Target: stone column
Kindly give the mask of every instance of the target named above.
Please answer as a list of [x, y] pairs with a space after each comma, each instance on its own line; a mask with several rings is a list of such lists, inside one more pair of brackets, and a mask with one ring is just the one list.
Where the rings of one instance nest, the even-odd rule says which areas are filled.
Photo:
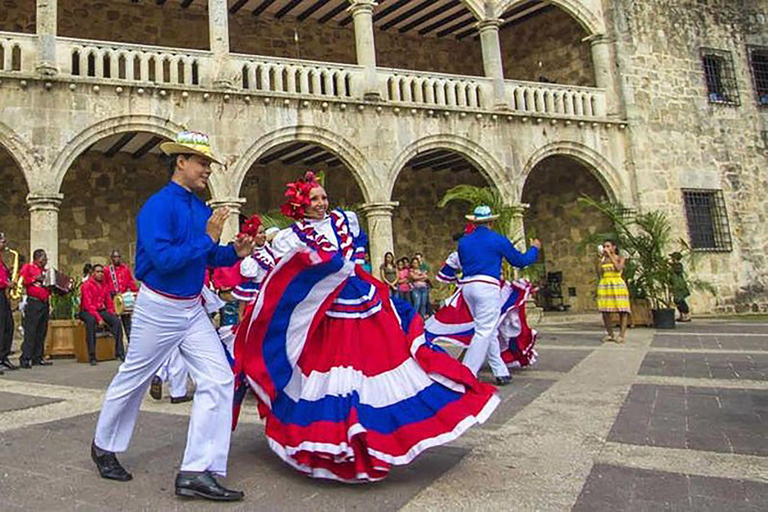
[[508, 102], [506, 95], [504, 80], [504, 75], [499, 36], [499, 28], [502, 20], [497, 18], [483, 20], [477, 23], [477, 28], [479, 32], [481, 44], [484, 70], [485, 76], [493, 81], [493, 88], [494, 108], [499, 109], [504, 109], [508, 108]]
[[373, 10], [377, 3], [373, 0], [352, 0], [351, 6], [346, 10], [353, 16], [356, 45], [357, 64], [363, 67], [363, 98], [370, 100], [378, 100], [381, 96], [377, 85], [376, 62], [376, 56], [373, 25]]
[[30, 250], [27, 261], [32, 261], [32, 252], [37, 249], [44, 249], [48, 255], [49, 267], [58, 269], [58, 222], [59, 208], [63, 198], [63, 194], [42, 194], [30, 193], [27, 197], [30, 213]]
[[220, 207], [224, 207], [230, 209], [230, 214], [225, 224], [220, 241], [220, 244], [225, 245], [233, 240], [239, 231], [239, 217], [242, 205], [246, 202], [246, 198], [241, 198], [229, 197], [231, 198], [212, 199], [208, 202], [209, 206], [214, 210]]
[[591, 46], [592, 57], [596, 86], [605, 90], [606, 96], [606, 110], [605, 114], [610, 117], [620, 115], [617, 76], [615, 66], [615, 61], [612, 54], [610, 38], [604, 34], [596, 34], [585, 39]]
[[36, 30], [38, 41], [37, 47], [38, 53], [36, 66], [36, 70], [41, 76], [48, 77], [54, 77], [58, 72], [56, 57], [57, 10], [57, 0], [36, 0]]
[[369, 203], [362, 205], [362, 210], [365, 214], [368, 221], [368, 234], [371, 264], [374, 275], [378, 276], [378, 269], [384, 260], [384, 254], [387, 252], [394, 252], [392, 221], [393, 210], [400, 203], [391, 201], [389, 202], [379, 202]]
[[228, 18], [229, 15], [228, 10], [227, 0], [208, 0], [208, 11], [209, 31], [210, 49], [213, 55], [213, 85], [218, 88], [225, 89], [231, 89], [234, 87], [233, 78], [234, 73], [230, 73], [229, 53], [230, 51], [229, 41]]
[[521, 251], [527, 250], [527, 243], [524, 225], [524, 214], [530, 205], [525, 203], [519, 203], [512, 206], [514, 211], [509, 228], [509, 237], [514, 243], [517, 249]]

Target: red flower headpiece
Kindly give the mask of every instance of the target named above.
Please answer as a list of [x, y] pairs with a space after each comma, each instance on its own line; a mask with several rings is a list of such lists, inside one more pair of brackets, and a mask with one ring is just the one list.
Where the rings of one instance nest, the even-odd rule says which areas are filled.
[[260, 217], [256, 213], [242, 223], [238, 237], [239, 236], [256, 236], [259, 228], [262, 224]]
[[313, 172], [309, 171], [305, 175], [294, 182], [286, 184], [286, 191], [284, 195], [286, 202], [282, 205], [280, 210], [283, 215], [298, 220], [304, 219], [306, 207], [310, 205], [310, 193], [312, 189], [321, 185]]

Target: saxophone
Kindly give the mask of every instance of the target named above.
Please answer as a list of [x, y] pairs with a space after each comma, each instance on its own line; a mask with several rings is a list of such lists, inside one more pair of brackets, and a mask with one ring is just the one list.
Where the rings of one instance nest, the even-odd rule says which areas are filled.
[[9, 248], [7, 249], [14, 257], [11, 274], [11, 279], [9, 285], [9, 298], [16, 301], [20, 300], [22, 298], [23, 290], [23, 280], [19, 279], [19, 252]]

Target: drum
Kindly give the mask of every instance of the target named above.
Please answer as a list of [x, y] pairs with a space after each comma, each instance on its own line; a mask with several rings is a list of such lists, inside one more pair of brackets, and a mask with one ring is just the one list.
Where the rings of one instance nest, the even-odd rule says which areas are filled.
[[125, 291], [127, 292], [122, 293], [123, 305], [123, 313], [129, 313], [133, 311], [136, 297], [135, 293], [130, 291]]

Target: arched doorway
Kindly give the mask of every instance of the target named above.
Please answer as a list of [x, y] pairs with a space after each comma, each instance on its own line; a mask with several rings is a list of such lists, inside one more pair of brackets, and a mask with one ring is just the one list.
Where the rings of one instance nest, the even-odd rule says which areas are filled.
[[[8, 247], [17, 251], [28, 258], [30, 241], [30, 214], [26, 199], [29, 190], [22, 170], [9, 151], [0, 144], [0, 183], [2, 183], [2, 193], [0, 193], [0, 231], [6, 235], [8, 242]], [[6, 254], [3, 258], [10, 268], [12, 262]]]
[[394, 210], [393, 219], [394, 244], [396, 257], [412, 256], [417, 252], [421, 252], [432, 269], [438, 269], [449, 253], [455, 250], [456, 244], [453, 236], [462, 232], [467, 205], [460, 202], [451, 202], [444, 209], [436, 206], [448, 190], [457, 185], [470, 185], [484, 187], [490, 185], [474, 162], [454, 150], [436, 148], [421, 153], [410, 159], [399, 174], [393, 190], [392, 200], [400, 203]]
[[[323, 146], [312, 142], [294, 140], [274, 146], [258, 157], [245, 174], [240, 190], [239, 196], [247, 200], [241, 211], [247, 215], [254, 213], [274, 215], [283, 203], [285, 184], [298, 178], [310, 170], [322, 176], [329, 196], [331, 208], [341, 207], [356, 211], [364, 201], [363, 194], [347, 164], [334, 152]], [[358, 211], [361, 221], [365, 228], [365, 217]]]
[[531, 205], [524, 215], [526, 235], [540, 237], [544, 243], [542, 260], [545, 274], [562, 272], [562, 283], [561, 288], [564, 304], [569, 304], [573, 312], [595, 310], [595, 294], [597, 282], [596, 247], [585, 243], [591, 235], [608, 232], [610, 225], [597, 211], [577, 201], [583, 194], [598, 199], [607, 199], [609, 195], [592, 170], [585, 164], [571, 157], [558, 155], [552, 155], [538, 162], [528, 176], [523, 189], [522, 202]]
[[60, 190], [63, 196], [59, 214], [59, 269], [71, 275], [78, 275], [85, 263], [104, 263], [113, 249], [120, 249], [127, 264], [134, 265], [136, 235], [135, 218], [142, 204], [154, 193], [167, 183], [170, 175], [158, 146], [167, 139], [159, 134], [140, 131], [128, 131], [103, 137], [74, 159], [63, 179]]

